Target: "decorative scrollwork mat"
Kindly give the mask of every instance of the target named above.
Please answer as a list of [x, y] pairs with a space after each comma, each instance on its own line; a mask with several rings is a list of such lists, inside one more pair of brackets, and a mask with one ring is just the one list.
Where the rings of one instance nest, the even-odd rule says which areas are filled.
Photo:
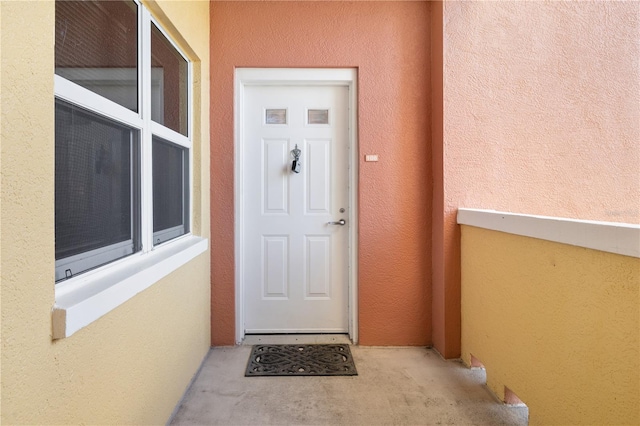
[[352, 376], [358, 374], [348, 344], [308, 344], [286, 345], [262, 345], [254, 345], [249, 358], [245, 375], [246, 377], [259, 376]]

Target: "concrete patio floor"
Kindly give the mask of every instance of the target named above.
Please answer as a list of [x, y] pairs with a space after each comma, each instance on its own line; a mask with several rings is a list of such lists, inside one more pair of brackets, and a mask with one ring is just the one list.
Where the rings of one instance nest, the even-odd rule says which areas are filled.
[[[351, 349], [359, 376], [340, 377], [243, 377], [252, 343], [324, 343], [328, 338], [302, 341], [298, 338], [283, 340], [272, 337], [250, 336], [242, 346], [212, 348], [196, 378], [169, 423], [175, 425], [392, 425], [527, 425], [528, 411], [526, 407], [507, 406], [499, 402], [485, 386], [485, 371], [477, 369], [468, 369], [458, 361], [444, 361], [434, 350], [418, 347], [372, 347], [352, 346]], [[326, 341], [342, 343], [341, 336]]]

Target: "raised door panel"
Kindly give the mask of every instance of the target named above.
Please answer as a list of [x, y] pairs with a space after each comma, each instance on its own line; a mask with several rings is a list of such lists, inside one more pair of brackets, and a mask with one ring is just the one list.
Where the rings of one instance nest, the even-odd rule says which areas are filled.
[[284, 299], [288, 298], [289, 280], [289, 240], [288, 236], [276, 235], [263, 235], [262, 240], [263, 253], [262, 260], [262, 285], [264, 298], [271, 298]]
[[306, 211], [307, 214], [330, 214], [331, 210], [330, 202], [331, 164], [331, 140], [307, 140], [305, 144], [307, 153], [306, 193], [305, 194], [307, 200]]
[[288, 148], [289, 142], [285, 139], [263, 139], [262, 150], [263, 212], [265, 214], [288, 214], [289, 199], [288, 160]]
[[327, 299], [331, 297], [331, 273], [332, 269], [331, 254], [331, 236], [321, 235], [323, 236], [305, 236], [305, 267], [306, 273], [305, 298], [309, 299], [314, 298], [320, 298]]

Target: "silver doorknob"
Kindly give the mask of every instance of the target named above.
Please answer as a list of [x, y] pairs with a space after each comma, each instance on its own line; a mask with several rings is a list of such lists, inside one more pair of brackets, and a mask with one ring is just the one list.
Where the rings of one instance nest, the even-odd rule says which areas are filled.
[[343, 219], [338, 220], [340, 221], [331, 222], [327, 222], [328, 225], [340, 225], [342, 226], [346, 224], [346, 221]]

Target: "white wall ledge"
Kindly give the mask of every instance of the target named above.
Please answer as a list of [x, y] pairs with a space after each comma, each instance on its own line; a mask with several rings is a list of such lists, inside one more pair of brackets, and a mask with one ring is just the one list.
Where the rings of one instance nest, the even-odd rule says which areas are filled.
[[149, 287], [208, 249], [208, 239], [192, 236], [186, 236], [167, 243], [148, 253], [140, 255], [134, 255], [95, 271], [91, 271], [56, 285], [55, 295], [56, 299], [52, 312], [52, 339], [58, 339], [68, 337], [101, 317]]
[[531, 215], [476, 209], [462, 208], [458, 210], [457, 219], [458, 224], [471, 226], [550, 241], [633, 257], [640, 258], [640, 225], [621, 223], [593, 221]]

